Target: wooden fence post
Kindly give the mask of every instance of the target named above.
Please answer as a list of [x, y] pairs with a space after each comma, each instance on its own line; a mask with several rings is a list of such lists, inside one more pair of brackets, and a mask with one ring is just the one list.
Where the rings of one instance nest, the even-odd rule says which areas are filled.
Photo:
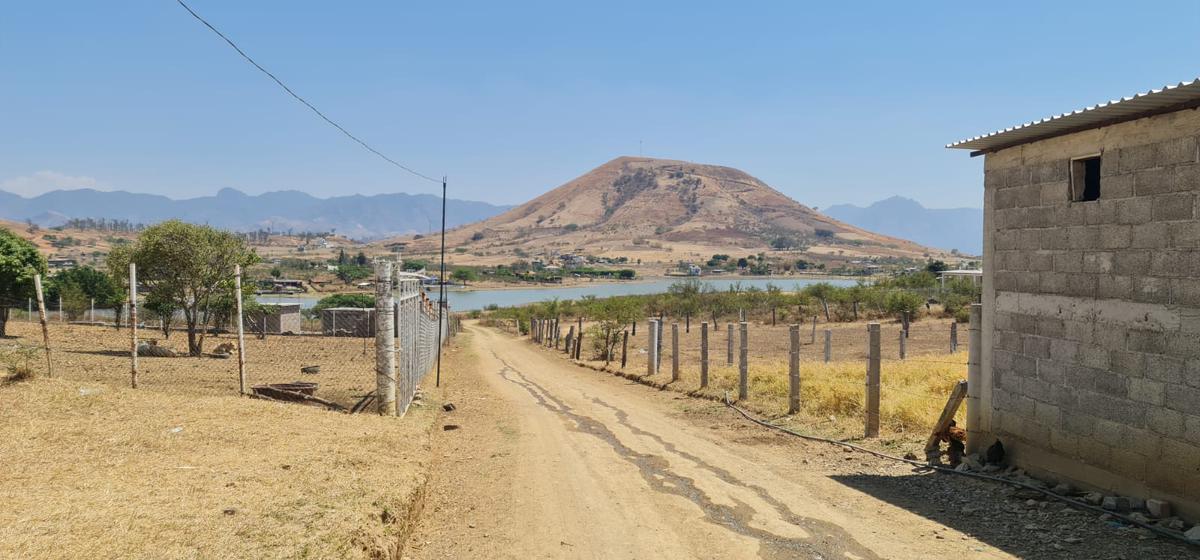
[[575, 329], [575, 325], [570, 325], [564, 346], [564, 350], [569, 358], [573, 356], [573, 352]]
[[131, 388], [138, 388], [138, 374], [139, 376], [137, 329], [138, 331], [137, 306], [137, 277], [136, 264], [131, 262], [129, 266], [129, 309], [130, 329], [131, 361]]
[[909, 336], [910, 326], [910, 314], [907, 310], [902, 313], [902, 320], [903, 334], [906, 339]]
[[824, 362], [829, 363], [832, 358], [832, 334], [833, 334], [831, 329], [824, 329]]
[[397, 388], [396, 384], [394, 320], [394, 295], [392, 289], [392, 261], [377, 259], [374, 264], [375, 270], [375, 316], [376, 322], [375, 339], [377, 395], [377, 410], [380, 415], [396, 415]]
[[776, 315], [777, 315], [775, 307], [771, 307], [771, 324], [772, 326], [776, 326]]
[[958, 341], [958, 334], [957, 321], [953, 321], [950, 326], [950, 353], [957, 353]]
[[244, 341], [244, 326], [243, 305], [242, 282], [242, 271], [240, 265], [235, 265], [235, 294], [237, 318], [237, 323], [236, 327], [237, 337], [239, 388], [239, 392], [243, 395], [247, 394], [246, 387], [246, 380]]
[[42, 283], [40, 274], [36, 274], [34, 278], [35, 290], [39, 313], [39, 318], [41, 326], [47, 366], [47, 377], [53, 377], [52, 368], [50, 342], [47, 323], [48, 319], [44, 301]]
[[959, 381], [955, 386], [926, 443], [925, 448], [926, 457], [930, 464], [936, 464], [940, 463], [939, 441], [943, 433], [947, 430], [969, 389], [967, 381]]
[[732, 366], [734, 363], [734, 324], [731, 322], [727, 324], [727, 366]]
[[739, 323], [739, 331], [740, 335], [739, 346], [739, 401], [748, 399], [748, 323], [744, 321]]
[[690, 312], [686, 313], [685, 314], [685, 334], [690, 334]]
[[575, 347], [575, 354], [574, 358], [579, 361], [581, 357], [581, 351], [584, 334], [582, 327], [577, 335]]
[[800, 410], [800, 379], [799, 366], [800, 344], [800, 327], [797, 323], [789, 327], [790, 343], [789, 366], [789, 410], [788, 414], [797, 414]]
[[810, 339], [810, 344], [815, 344], [815, 338], [817, 326], [817, 321], [818, 317], [814, 315], [812, 322], [812, 329]]
[[902, 330], [899, 335], [899, 344], [898, 348], [899, 354], [899, 360], [906, 360], [906, 341], [907, 333]]
[[637, 322], [636, 320], [632, 322], [632, 335], [636, 337], [637, 333]]
[[700, 388], [707, 388], [709, 381], [709, 326], [708, 322], [702, 322], [701, 325], [700, 374]]
[[679, 380], [680, 372], [679, 347], [679, 331], [677, 322], [673, 322], [671, 331], [672, 339], [672, 364], [671, 379], [673, 383]]
[[622, 345], [621, 364], [621, 368], [624, 369], [626, 365], [627, 361], [627, 351], [628, 345], [629, 331], [625, 330], [622, 334]]
[[657, 371], [657, 332], [654, 319], [648, 320], [649, 335], [647, 361], [647, 375], [653, 376]]
[[865, 436], [869, 438], [878, 437], [880, 422], [879, 412], [880, 404], [880, 324], [872, 322], [868, 326], [868, 362], [866, 376], [866, 403]]

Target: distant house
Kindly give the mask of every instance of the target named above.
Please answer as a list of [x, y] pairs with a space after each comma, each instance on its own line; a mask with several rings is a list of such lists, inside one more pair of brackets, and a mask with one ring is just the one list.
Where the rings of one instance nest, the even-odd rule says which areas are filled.
[[693, 264], [689, 263], [687, 266], [687, 272], [688, 276], [699, 276], [702, 274], [702, 270], [700, 266]]
[[967, 418], [969, 437], [985, 446], [998, 437], [1003, 442], [1012, 463], [1032, 472], [1118, 494], [1167, 499], [1187, 515], [1200, 515], [1200, 214], [1200, 111], [1200, 79], [1010, 128], [949, 145], [984, 157], [984, 205], [981, 374], [978, 385], [969, 391], [968, 402], [977, 399], [979, 418]]
[[54, 270], [58, 270], [77, 267], [77, 259], [69, 258], [52, 258], [47, 259], [49, 269]]
[[264, 305], [262, 311], [247, 313], [244, 319], [244, 327], [248, 332], [255, 333], [261, 332], [267, 334], [299, 334], [302, 328], [301, 306], [298, 302], [294, 304], [278, 304]]
[[302, 293], [308, 291], [303, 280], [295, 279], [279, 279], [272, 278], [259, 281], [260, 293]]

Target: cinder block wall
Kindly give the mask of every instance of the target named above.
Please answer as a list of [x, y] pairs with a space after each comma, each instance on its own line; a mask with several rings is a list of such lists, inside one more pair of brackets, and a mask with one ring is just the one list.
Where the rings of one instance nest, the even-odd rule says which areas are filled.
[[[1010, 148], [986, 156], [985, 169], [984, 389], [981, 397], [985, 432], [1004, 441], [1014, 462], [1050, 476], [1119, 493], [1171, 499], [1191, 515], [1200, 515], [1200, 210], [1200, 112], [1185, 110]], [[1095, 202], [1070, 202], [1069, 159], [1102, 152], [1101, 197]]]

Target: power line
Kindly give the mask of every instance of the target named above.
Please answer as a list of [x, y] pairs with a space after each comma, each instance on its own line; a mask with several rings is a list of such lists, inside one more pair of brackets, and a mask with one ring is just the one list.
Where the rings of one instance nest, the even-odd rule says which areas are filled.
[[180, 5], [205, 26], [222, 39], [242, 57], [260, 71], [269, 77], [290, 95], [308, 108], [326, 122], [357, 143], [367, 150], [393, 165], [413, 175], [434, 183], [442, 183], [442, 181], [421, 173], [394, 160], [368, 144], [328, 117], [313, 105], [296, 93], [277, 77], [253, 59], [240, 48], [229, 38], [198, 14], [182, 0], [175, 0]]

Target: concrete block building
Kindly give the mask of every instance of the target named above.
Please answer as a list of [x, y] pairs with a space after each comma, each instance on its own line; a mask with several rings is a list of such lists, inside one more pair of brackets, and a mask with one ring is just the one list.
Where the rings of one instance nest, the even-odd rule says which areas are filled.
[[998, 438], [1005, 444], [1012, 462], [1034, 473], [1126, 495], [1168, 499], [1190, 516], [1200, 515], [1200, 144], [1200, 79], [1010, 128], [950, 145], [984, 156], [984, 259], [981, 370], [977, 435], [983, 446]]
[[244, 319], [244, 327], [247, 332], [263, 332], [267, 334], [301, 334], [302, 328], [301, 303], [289, 303], [287, 304], [273, 304], [264, 306], [262, 311], [248, 313]]

